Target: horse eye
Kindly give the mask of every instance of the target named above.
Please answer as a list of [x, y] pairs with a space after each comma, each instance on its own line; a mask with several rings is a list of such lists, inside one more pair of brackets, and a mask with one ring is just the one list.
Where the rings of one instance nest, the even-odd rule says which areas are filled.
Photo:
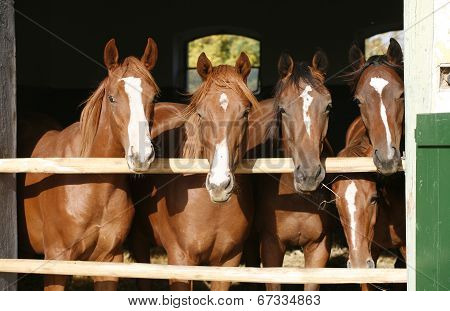
[[332, 104], [328, 104], [326, 108], [326, 113], [329, 113], [330, 112], [332, 108]]
[[111, 103], [115, 103], [116, 102], [115, 98], [111, 95], [109, 95], [108, 98]]
[[282, 114], [286, 113], [285, 109], [283, 107], [279, 107], [278, 109], [280, 113], [284, 113]]
[[359, 99], [355, 98], [354, 101], [357, 105], [361, 105], [361, 101], [360, 103]]
[[249, 107], [245, 109], [243, 115], [244, 118], [247, 118], [249, 114], [250, 110], [250, 107]]
[[372, 196], [370, 203], [371, 205], [372, 203], [372, 205], [377, 203], [378, 201], [378, 197], [379, 196], [376, 195]]

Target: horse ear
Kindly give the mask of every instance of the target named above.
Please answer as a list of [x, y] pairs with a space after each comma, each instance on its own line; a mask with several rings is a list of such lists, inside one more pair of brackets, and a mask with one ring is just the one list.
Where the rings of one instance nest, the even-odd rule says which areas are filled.
[[150, 37], [149, 36], [147, 43], [143, 56], [141, 57], [141, 61], [144, 65], [149, 71], [153, 69], [155, 67], [158, 56], [158, 50], [157, 45], [154, 40]]
[[115, 39], [110, 39], [106, 45], [104, 51], [104, 61], [105, 65], [109, 71], [113, 70], [114, 68], [118, 66], [118, 60], [119, 56], [118, 54], [118, 50], [115, 43]]
[[364, 55], [358, 46], [354, 43], [351, 47], [349, 51], [349, 59], [350, 65], [353, 70], [357, 70], [364, 66], [365, 62], [365, 57]]
[[328, 66], [328, 58], [326, 54], [323, 50], [320, 49], [314, 54], [312, 62], [312, 67], [317, 70], [324, 74], [326, 73]]
[[388, 60], [392, 63], [399, 65], [403, 64], [403, 53], [400, 44], [393, 38], [391, 38], [387, 53]]
[[282, 53], [279, 58], [278, 63], [278, 71], [281, 78], [284, 78], [292, 74], [294, 63], [292, 58], [289, 54], [285, 53]]
[[239, 57], [236, 62], [235, 66], [237, 70], [237, 71], [243, 78], [246, 83], [247, 79], [247, 78], [250, 73], [251, 69], [251, 63], [246, 53], [242, 52], [241, 53]]
[[202, 52], [199, 57], [197, 63], [197, 71], [200, 76], [204, 81], [212, 71], [212, 64], [204, 52]]

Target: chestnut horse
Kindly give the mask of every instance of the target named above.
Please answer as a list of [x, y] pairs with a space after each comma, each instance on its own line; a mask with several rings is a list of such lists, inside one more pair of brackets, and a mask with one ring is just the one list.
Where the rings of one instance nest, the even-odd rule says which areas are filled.
[[[349, 250], [349, 259], [346, 265], [350, 268], [375, 268], [377, 260], [382, 249], [399, 248], [404, 260], [406, 256], [406, 236], [404, 176], [401, 172], [385, 178], [372, 174], [362, 173], [360, 174], [348, 174], [337, 178], [332, 187], [336, 197], [336, 204], [346, 238]], [[372, 156], [373, 148], [369, 140], [366, 129], [360, 116], [351, 125], [347, 132], [347, 139], [345, 148], [337, 155], [340, 157], [361, 157]], [[369, 290], [368, 284], [362, 284], [362, 290]], [[400, 266], [400, 258], [395, 265]]]
[[[134, 212], [129, 192], [127, 175], [89, 175], [26, 174], [24, 189], [19, 190], [23, 195], [21, 224], [25, 233], [21, 245], [23, 250], [44, 255], [46, 260], [82, 260], [116, 262], [123, 262], [122, 244], [129, 230]], [[157, 48], [153, 39], [149, 38], [142, 58], [126, 57], [122, 64], [118, 62], [118, 52], [114, 39], [109, 41], [104, 50], [104, 61], [108, 71], [108, 76], [86, 102], [79, 121], [60, 131], [49, 131], [42, 136], [34, 147], [31, 157], [125, 157], [131, 170], [139, 172], [147, 169], [154, 158], [154, 151], [150, 140], [149, 119], [153, 109], [153, 100], [159, 89], [149, 71], [154, 67], [157, 57]], [[64, 290], [67, 277], [60, 275], [46, 275], [45, 280], [45, 290]], [[95, 290], [116, 290], [118, 279], [114, 277], [95, 277]]]
[[[350, 48], [349, 57], [354, 71], [349, 75], [355, 88], [355, 98], [359, 103], [361, 115], [350, 126], [346, 135], [346, 148], [340, 152], [338, 156], [372, 156], [375, 164], [379, 172], [384, 175], [390, 175], [397, 172], [401, 163], [400, 148], [403, 131], [404, 108], [403, 93], [403, 56], [401, 48], [396, 40], [391, 39], [386, 55], [373, 56], [366, 61], [360, 49], [355, 44]], [[377, 182], [381, 178], [371, 174], [349, 174], [339, 179], [332, 184], [336, 197], [336, 203], [349, 247], [349, 256], [348, 267], [365, 268], [374, 268], [381, 249], [379, 248], [399, 247], [405, 259], [405, 211], [404, 178], [401, 173], [390, 177], [384, 177], [382, 183]], [[362, 289], [369, 289], [365, 283]]]
[[[283, 155], [293, 159], [295, 169], [293, 174], [267, 174], [254, 178], [255, 206], [255, 224], [260, 244], [260, 253], [263, 267], [281, 267], [287, 246], [302, 246], [304, 250], [306, 267], [324, 267], [329, 259], [330, 249], [330, 229], [332, 224], [326, 211], [319, 209], [319, 205], [328, 194], [322, 190], [316, 190], [325, 177], [325, 171], [321, 161], [322, 149], [328, 126], [328, 116], [331, 105], [331, 96], [324, 84], [324, 77], [328, 57], [320, 50], [313, 56], [312, 66], [295, 62], [287, 53], [281, 56], [278, 65], [280, 79], [277, 86], [275, 98], [261, 102], [261, 111], [278, 111], [279, 124], [272, 133], [276, 141], [281, 130], [282, 148]], [[267, 290], [280, 290], [280, 284], [266, 284]], [[320, 286], [316, 284], [305, 284], [305, 290], [317, 290]], [[266, 120], [256, 119], [255, 123], [271, 124]], [[249, 137], [261, 137], [249, 131]], [[262, 157], [272, 156], [263, 151]], [[270, 117], [270, 112], [266, 116]]]
[[[207, 158], [211, 164], [209, 173], [205, 175], [162, 176], [154, 181], [154, 189], [147, 187], [146, 192], [152, 191], [152, 196], [141, 203], [136, 214], [132, 237], [133, 251], [138, 262], [149, 262], [149, 247], [153, 243], [163, 246], [167, 252], [169, 265], [193, 265], [238, 266], [240, 261], [244, 242], [248, 234], [253, 215], [252, 195], [246, 179], [234, 176], [234, 169], [246, 150], [248, 114], [253, 106], [258, 106], [258, 102], [245, 84], [251, 68], [250, 61], [245, 53], [241, 53], [234, 67], [226, 65], [214, 67], [203, 52], [198, 59], [197, 70], [203, 81], [200, 87], [192, 96], [190, 103], [182, 113], [183, 122], [176, 118], [180, 105], [165, 103], [153, 120], [158, 133], [166, 131], [165, 127], [158, 124], [167, 121], [159, 119], [175, 117], [173, 126], [183, 124], [184, 139], [180, 148], [181, 158]], [[192, 290], [192, 281], [170, 280], [172, 290]], [[230, 282], [212, 282], [211, 290], [228, 290]], [[173, 127], [168, 125], [167, 131]]]
[[390, 39], [390, 44], [386, 55], [373, 56], [366, 61], [362, 51], [355, 45], [352, 46], [349, 53], [349, 59], [352, 66], [353, 72], [348, 75], [355, 90], [354, 98], [359, 104], [362, 120], [367, 129], [369, 138], [371, 143], [374, 148], [373, 157], [374, 163], [381, 174], [388, 175], [395, 173], [401, 164], [400, 144], [402, 135], [404, 112], [404, 105], [403, 94], [404, 90], [403, 79], [403, 54], [400, 46], [395, 39]]

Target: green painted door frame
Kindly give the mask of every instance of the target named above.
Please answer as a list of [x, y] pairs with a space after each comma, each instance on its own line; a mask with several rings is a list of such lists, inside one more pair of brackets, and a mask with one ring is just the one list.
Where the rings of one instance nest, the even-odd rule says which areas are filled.
[[417, 146], [416, 171], [416, 290], [450, 290], [450, 113], [441, 113], [437, 114], [417, 114], [416, 141]]

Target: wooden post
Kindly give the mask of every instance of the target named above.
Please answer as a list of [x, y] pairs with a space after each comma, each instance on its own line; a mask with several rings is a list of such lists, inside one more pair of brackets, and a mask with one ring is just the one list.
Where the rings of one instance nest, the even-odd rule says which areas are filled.
[[416, 260], [415, 256], [416, 192], [415, 176], [416, 174], [416, 145], [414, 136], [416, 125], [416, 116], [418, 112], [429, 110], [431, 103], [431, 75], [430, 71], [431, 63], [431, 55], [432, 19], [426, 17], [433, 9], [433, 1], [410, 0], [404, 2], [404, 17], [405, 41], [404, 62], [405, 68], [404, 72], [405, 92], [405, 118], [406, 164], [405, 168], [406, 192], [407, 257], [408, 273], [408, 290], [415, 290], [415, 262]]
[[[14, 158], [16, 155], [16, 79], [15, 48], [15, 32], [13, 0], [0, 0], [0, 158]], [[17, 222], [16, 199], [16, 183], [15, 174], [0, 174], [0, 258], [17, 258]], [[16, 274], [4, 274], [0, 273], [0, 290], [16, 290], [15, 282], [16, 278]]]

